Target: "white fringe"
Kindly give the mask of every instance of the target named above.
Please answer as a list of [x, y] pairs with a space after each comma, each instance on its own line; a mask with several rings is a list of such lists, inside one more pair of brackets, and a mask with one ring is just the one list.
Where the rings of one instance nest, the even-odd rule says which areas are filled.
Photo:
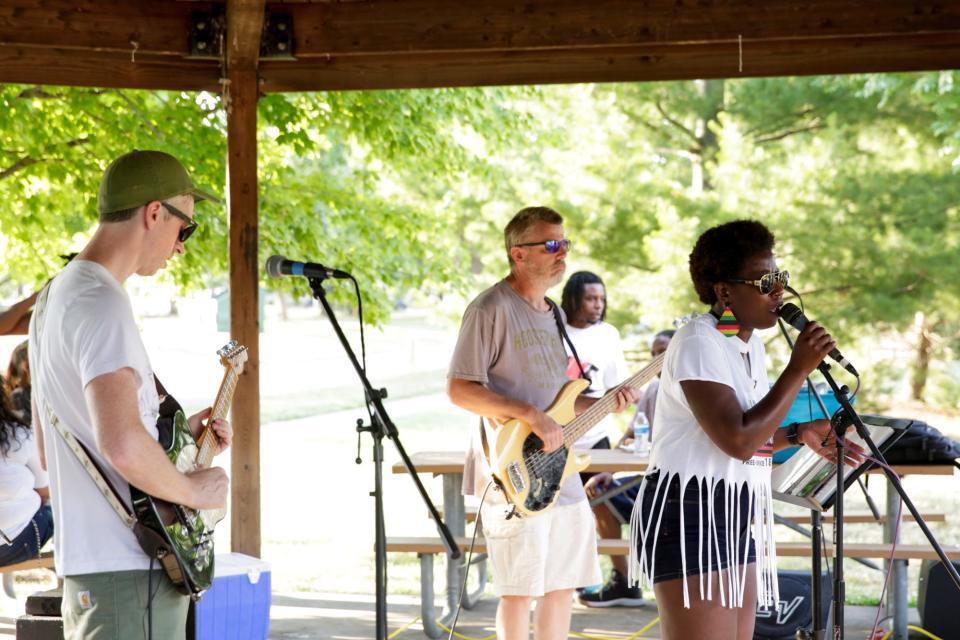
[[[723, 524], [716, 522], [714, 507], [718, 482], [715, 478], [692, 477], [697, 480], [698, 503], [702, 512], [704, 499], [707, 499], [707, 525], [705, 530], [702, 518], [698, 518], [698, 558], [700, 567], [717, 565], [721, 556], [719, 541], [719, 527], [723, 526], [726, 532], [726, 556], [732, 560], [727, 569], [727, 576], [718, 578], [718, 588], [721, 607], [742, 608], [745, 595], [750, 537], [746, 539], [742, 547], [735, 541], [743, 523], [739, 507], [743, 492], [747, 492], [747, 510], [746, 519], [756, 547], [756, 572], [758, 604], [765, 607], [775, 606], [779, 599], [776, 564], [772, 495], [766, 482], [752, 488], [745, 482], [724, 484], [724, 502], [728, 516]], [[641, 482], [631, 519], [631, 544], [628, 568], [628, 582], [652, 590], [655, 571], [655, 554], [668, 488], [674, 476], [680, 476], [681, 488], [681, 505], [690, 478], [683, 478], [679, 473], [660, 472], [655, 488]], [[691, 606], [687, 570], [686, 545], [681, 544], [681, 565], [684, 576], [683, 592], [685, 609]], [[701, 600], [713, 600], [713, 582], [701, 573], [699, 577], [699, 593]], [[641, 507], [645, 491], [654, 490], [651, 509], [644, 519]], [[684, 540], [686, 525], [683, 508], [680, 512], [680, 537]], [[652, 535], [653, 541], [649, 555], [645, 541]]]

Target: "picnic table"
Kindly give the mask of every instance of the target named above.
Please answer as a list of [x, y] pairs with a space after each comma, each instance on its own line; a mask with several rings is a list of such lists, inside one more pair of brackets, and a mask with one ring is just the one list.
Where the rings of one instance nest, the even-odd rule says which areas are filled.
[[[442, 476], [443, 493], [442, 504], [444, 520], [454, 537], [461, 539], [465, 538], [467, 517], [462, 487], [466, 451], [425, 451], [412, 454], [410, 458], [418, 473], [428, 473]], [[894, 638], [898, 638], [897, 632], [901, 629], [905, 640], [908, 607], [907, 571], [907, 557], [918, 558], [927, 557], [932, 550], [919, 545], [895, 559], [888, 600], [888, 606], [894, 618]], [[647, 470], [648, 456], [620, 449], [601, 450], [596, 449], [588, 451], [591, 461], [585, 472], [628, 472], [642, 474]], [[444, 631], [436, 624], [439, 619], [434, 613], [432, 579], [432, 564], [429, 564], [431, 580], [429, 585], [423, 584], [427, 574], [426, 568], [422, 570], [421, 598], [423, 624], [428, 636], [435, 638], [440, 637]], [[458, 563], [450, 562], [447, 567], [446, 606], [448, 616], [457, 606], [465, 567]], [[892, 543], [901, 515], [897, 493], [888, 486], [887, 513], [896, 517], [886, 517], [883, 522], [884, 543]], [[894, 469], [900, 476], [913, 475], [953, 476], [954, 465], [894, 465]], [[424, 562], [429, 549], [442, 549], [438, 537], [435, 545], [416, 544], [408, 537], [387, 549], [395, 550], [417, 550]], [[486, 577], [482, 556], [478, 566], [480, 587], [464, 597], [464, 605], [471, 609], [481, 595]], [[862, 551], [878, 556], [879, 545], [863, 545]], [[403, 474], [407, 472], [401, 461], [392, 466], [393, 473]], [[795, 543], [789, 543], [791, 555], [803, 554], [803, 549]], [[856, 553], [858, 546], [844, 545], [850, 548], [849, 557]], [[624, 552], [619, 545], [606, 545], [617, 551]], [[871, 469], [868, 474], [883, 473], [878, 469]], [[950, 550], [951, 557], [957, 555], [956, 550]]]

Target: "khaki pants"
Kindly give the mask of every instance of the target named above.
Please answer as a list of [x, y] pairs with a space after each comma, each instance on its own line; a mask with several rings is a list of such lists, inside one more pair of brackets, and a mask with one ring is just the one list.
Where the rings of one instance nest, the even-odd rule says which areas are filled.
[[[147, 605], [149, 600], [148, 590], [149, 572], [144, 570], [87, 574], [64, 577], [62, 611], [66, 640], [136, 640], [149, 638]], [[150, 588], [154, 593], [152, 604], [152, 638], [159, 640], [184, 640], [189, 599], [176, 590], [163, 571], [154, 569]]]

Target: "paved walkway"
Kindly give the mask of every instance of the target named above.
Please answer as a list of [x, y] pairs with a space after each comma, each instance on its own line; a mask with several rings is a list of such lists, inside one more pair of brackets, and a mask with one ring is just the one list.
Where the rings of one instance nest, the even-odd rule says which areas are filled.
[[[297, 593], [283, 594], [275, 593], [273, 598], [270, 638], [278, 640], [310, 639], [335, 640], [369, 639], [375, 637], [375, 620], [372, 596], [336, 594]], [[659, 626], [653, 622], [656, 617], [655, 605], [642, 608], [589, 609], [575, 605], [571, 637], [592, 640], [639, 638], [660, 638]], [[388, 631], [395, 640], [421, 640], [426, 638], [419, 623], [419, 599], [412, 597], [397, 596], [389, 598]], [[483, 599], [474, 610], [462, 612], [456, 632], [471, 640], [483, 640], [492, 638], [496, 601], [492, 596]], [[873, 625], [876, 609], [871, 607], [849, 606], [845, 609], [847, 637], [857, 640], [866, 638]], [[916, 610], [911, 610], [912, 623], [918, 624]], [[647, 632], [635, 635], [647, 626]]]
[[[374, 597], [365, 595], [329, 593], [273, 593], [271, 613], [270, 640], [368, 640], [375, 637]], [[655, 606], [640, 608], [589, 609], [575, 605], [571, 637], [589, 640], [624, 640], [628, 638], [660, 638], [658, 625], [649, 626], [657, 616]], [[419, 623], [419, 599], [412, 596], [390, 596], [388, 603], [388, 627], [391, 638], [397, 640], [422, 640], [426, 638]], [[487, 596], [472, 610], [462, 612], [457, 631], [462, 640], [486, 640], [492, 637], [496, 603], [495, 597]], [[848, 606], [845, 612], [847, 622], [846, 635], [853, 640], [867, 638], [877, 611], [872, 607]], [[21, 585], [21, 599], [14, 601], [0, 595], [0, 638], [14, 638], [16, 617], [23, 609], [23, 594], [28, 587]], [[911, 613], [911, 623], [920, 624], [915, 608]], [[646, 627], [646, 632], [635, 635]]]

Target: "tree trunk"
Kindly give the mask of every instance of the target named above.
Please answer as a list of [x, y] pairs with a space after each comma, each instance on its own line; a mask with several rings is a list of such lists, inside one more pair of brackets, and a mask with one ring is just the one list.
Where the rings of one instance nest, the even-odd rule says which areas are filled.
[[915, 363], [911, 381], [911, 398], [916, 401], [923, 401], [923, 396], [929, 372], [929, 366], [933, 344], [931, 339], [932, 329], [929, 321], [923, 312], [918, 312], [915, 317], [915, 325], [918, 337]]
[[695, 194], [701, 193], [705, 190], [712, 190], [714, 186], [711, 174], [719, 149], [719, 142], [711, 124], [717, 123], [719, 114], [725, 110], [725, 82], [722, 78], [715, 80], [697, 80], [696, 84], [702, 99], [694, 132], [698, 141], [698, 147], [694, 155], [692, 171], [692, 189]]

